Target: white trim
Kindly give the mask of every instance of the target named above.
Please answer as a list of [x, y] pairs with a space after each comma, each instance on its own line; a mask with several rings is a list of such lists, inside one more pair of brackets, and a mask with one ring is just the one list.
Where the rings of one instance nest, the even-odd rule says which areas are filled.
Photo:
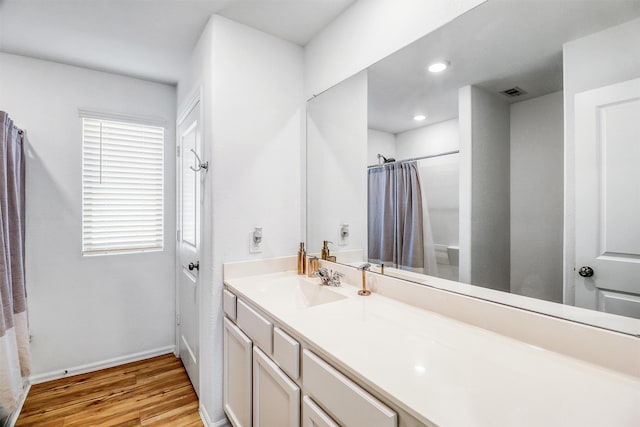
[[231, 427], [226, 417], [215, 422], [212, 421], [208, 414], [204, 405], [200, 404], [199, 407], [199, 413], [205, 427]]
[[155, 116], [150, 116], [127, 114], [97, 110], [79, 108], [78, 111], [80, 117], [85, 118], [89, 118], [103, 120], [108, 120], [120, 122], [128, 122], [147, 125], [166, 127], [167, 123], [167, 120], [163, 118]]
[[23, 395], [16, 410], [6, 419], [4, 423], [4, 427], [14, 427], [21, 412], [29, 392], [32, 384], [27, 384], [27, 386], [25, 387]]
[[146, 351], [118, 357], [60, 370], [30, 376], [29, 380], [31, 384], [37, 384], [66, 377], [95, 371], [125, 364], [155, 357], [175, 352], [175, 346], [171, 345]]
[[183, 107], [179, 110], [180, 112], [176, 120], [177, 128], [179, 127], [182, 122], [186, 119], [196, 105], [201, 102], [202, 98], [203, 89], [200, 85], [191, 93], [187, 100], [183, 105]]

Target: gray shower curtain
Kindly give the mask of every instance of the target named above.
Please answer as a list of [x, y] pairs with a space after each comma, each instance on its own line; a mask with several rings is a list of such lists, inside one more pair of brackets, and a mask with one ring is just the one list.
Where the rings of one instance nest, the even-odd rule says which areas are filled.
[[403, 269], [420, 273], [424, 273], [423, 210], [421, 190], [416, 161], [400, 163], [392, 163], [368, 169], [368, 258], [370, 262]]
[[15, 411], [23, 393], [23, 380], [30, 372], [29, 334], [28, 330], [26, 293], [24, 273], [24, 243], [25, 227], [24, 218], [25, 208], [23, 136], [5, 112], [0, 111], [0, 304], [2, 308], [0, 315], [0, 420]]

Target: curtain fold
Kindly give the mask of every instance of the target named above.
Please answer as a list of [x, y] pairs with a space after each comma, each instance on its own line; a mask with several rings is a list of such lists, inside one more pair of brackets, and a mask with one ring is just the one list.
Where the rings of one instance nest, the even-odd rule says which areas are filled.
[[422, 192], [416, 162], [411, 162], [386, 164], [380, 167], [370, 168], [368, 172], [368, 257], [370, 262], [421, 273], [425, 271]]
[[19, 131], [5, 112], [0, 111], [0, 304], [2, 308], [0, 315], [0, 420], [15, 411], [23, 393], [23, 378], [30, 374], [30, 357], [26, 291], [24, 269], [25, 204], [23, 135]]
[[[428, 199], [427, 192], [423, 184], [422, 189], [423, 221], [424, 243], [424, 257], [425, 269], [424, 273], [433, 276], [440, 277], [439, 275], [435, 248], [434, 237], [431, 224], [431, 217], [428, 205]], [[424, 182], [424, 169], [418, 166], [418, 172], [421, 182]]]

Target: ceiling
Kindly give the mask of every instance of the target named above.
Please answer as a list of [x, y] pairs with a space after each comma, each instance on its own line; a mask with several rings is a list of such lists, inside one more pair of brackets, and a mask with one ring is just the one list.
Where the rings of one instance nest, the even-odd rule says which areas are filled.
[[[517, 86], [527, 91], [526, 95], [510, 99], [503, 97], [508, 102], [517, 102], [557, 91], [562, 89], [562, 44], [630, 20], [640, 16], [640, 0], [533, 0], [501, 1], [491, 0], [369, 68], [369, 127], [395, 134], [408, 130], [458, 117], [458, 88], [468, 85], [475, 85], [494, 93]], [[451, 65], [445, 72], [438, 74], [429, 73], [426, 68], [431, 62], [439, 59], [448, 60]], [[417, 122], [412, 118], [417, 114], [427, 115], [426, 121]]]
[[0, 0], [0, 51], [43, 59], [172, 84], [177, 83], [182, 69], [210, 16], [215, 13], [302, 46], [356, 0]]

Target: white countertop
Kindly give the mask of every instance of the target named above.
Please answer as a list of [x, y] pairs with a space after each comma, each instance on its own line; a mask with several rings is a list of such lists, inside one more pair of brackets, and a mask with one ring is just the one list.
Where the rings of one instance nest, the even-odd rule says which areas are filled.
[[[344, 284], [340, 289], [316, 286], [319, 281], [288, 272], [229, 279], [224, 282], [233, 292], [258, 306], [268, 315], [321, 351], [322, 355], [335, 365], [423, 422], [429, 422], [442, 426], [537, 426], [608, 426], [640, 426], [640, 378], [626, 375], [546, 350], [461, 322], [375, 294], [363, 298], [356, 294], [357, 288]], [[307, 304], [326, 300], [332, 301], [313, 306]], [[346, 298], [335, 297], [336, 292]]]

